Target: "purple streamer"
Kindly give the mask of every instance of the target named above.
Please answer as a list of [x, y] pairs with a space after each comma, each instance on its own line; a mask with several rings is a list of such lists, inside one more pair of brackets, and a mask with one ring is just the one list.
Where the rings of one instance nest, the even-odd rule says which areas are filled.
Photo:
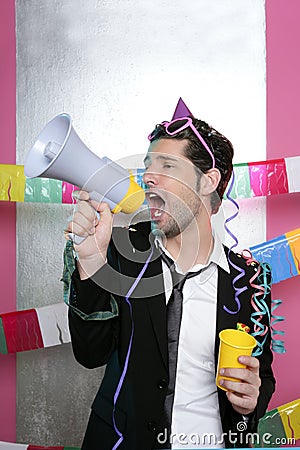
[[131, 352], [134, 330], [134, 324], [132, 310], [132, 306], [130, 300], [129, 300], [132, 293], [140, 281], [146, 270], [152, 257], [154, 249], [152, 247], [151, 252], [138, 276], [130, 288], [125, 297], [125, 299], [128, 305], [130, 310], [131, 324], [131, 334], [127, 352], [126, 356], [123, 370], [116, 390], [114, 395], [113, 420], [114, 429], [117, 434], [119, 438], [112, 450], [116, 450], [124, 439], [123, 435], [118, 428], [116, 424], [115, 417], [115, 411], [116, 403], [123, 385], [126, 374], [128, 369], [128, 365]]
[[236, 282], [241, 278], [245, 276], [245, 270], [234, 264], [231, 259], [230, 256], [233, 248], [237, 247], [238, 243], [238, 239], [229, 229], [226, 224], [232, 220], [236, 218], [239, 212], [239, 206], [237, 203], [230, 195], [232, 191], [235, 179], [234, 170], [232, 173], [232, 178], [226, 195], [229, 201], [234, 204], [237, 210], [234, 214], [225, 220], [225, 226], [224, 224], [225, 229], [229, 235], [234, 241], [235, 243], [230, 247], [228, 255], [228, 259], [231, 266], [241, 273], [236, 276], [233, 280], [232, 284], [235, 291], [235, 299], [237, 306], [237, 310], [233, 311], [228, 308], [223, 304], [223, 308], [227, 313], [231, 314], [235, 314], [239, 312], [241, 306], [239, 298], [239, 295], [247, 289], [247, 285], [241, 288], [236, 288]]

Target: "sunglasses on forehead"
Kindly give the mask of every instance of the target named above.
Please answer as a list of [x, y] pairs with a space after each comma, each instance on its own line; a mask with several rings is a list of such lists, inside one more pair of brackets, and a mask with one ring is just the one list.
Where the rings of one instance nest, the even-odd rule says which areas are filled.
[[[206, 150], [209, 154], [212, 160], [212, 168], [216, 167], [215, 166], [215, 160], [214, 156], [212, 152], [205, 141], [196, 128], [193, 124], [191, 117], [182, 117], [169, 122], [165, 121], [158, 125], [163, 127], [168, 135], [173, 136], [179, 133], [185, 129], [189, 127], [200, 141]], [[150, 141], [154, 138], [159, 131], [156, 126], [156, 129], [147, 137]]]

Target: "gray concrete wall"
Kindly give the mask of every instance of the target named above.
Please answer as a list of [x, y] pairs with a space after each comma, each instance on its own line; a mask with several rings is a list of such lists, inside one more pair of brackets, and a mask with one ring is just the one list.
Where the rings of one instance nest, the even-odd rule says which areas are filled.
[[[157, 122], [170, 118], [180, 95], [184, 98], [194, 115], [206, 120], [231, 138], [236, 148], [238, 162], [265, 159], [264, 0], [145, 0], [16, 0], [17, 36], [17, 163], [23, 164], [27, 152], [41, 128], [55, 115], [64, 111], [71, 114], [76, 130], [86, 144], [96, 153], [117, 160], [125, 155], [145, 153], [147, 146], [147, 136]], [[103, 374], [103, 369], [85, 370], [74, 361], [70, 344], [18, 354], [17, 394], [18, 398], [17, 427], [17, 442], [44, 445], [80, 445], [88, 417], [91, 403]], [[23, 203], [17, 207], [18, 263], [18, 308], [23, 309], [56, 303], [62, 300], [61, 272], [64, 241], [62, 234], [67, 218], [73, 210], [71, 205], [38, 204]], [[264, 241], [264, 202], [261, 198], [255, 203], [257, 221], [251, 236], [252, 242]], [[247, 230], [249, 226], [246, 221], [237, 227]], [[255, 132], [249, 137], [249, 122]], [[249, 231], [245, 235], [249, 246]]]

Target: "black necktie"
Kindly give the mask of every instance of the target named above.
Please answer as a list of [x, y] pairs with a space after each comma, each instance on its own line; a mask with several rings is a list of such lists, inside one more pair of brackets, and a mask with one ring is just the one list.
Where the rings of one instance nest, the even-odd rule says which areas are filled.
[[162, 259], [168, 266], [170, 270], [172, 278], [173, 290], [167, 305], [167, 321], [168, 343], [169, 378], [169, 382], [164, 408], [165, 417], [167, 429], [170, 431], [174, 398], [177, 365], [178, 351], [179, 337], [182, 314], [183, 292], [184, 283], [189, 278], [196, 276], [201, 273], [202, 269], [196, 272], [189, 272], [183, 275], [176, 272], [173, 261], [162, 252]]

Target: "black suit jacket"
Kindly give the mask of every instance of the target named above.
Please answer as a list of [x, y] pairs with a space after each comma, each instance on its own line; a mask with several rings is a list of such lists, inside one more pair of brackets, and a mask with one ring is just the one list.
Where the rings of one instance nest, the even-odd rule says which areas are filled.
[[[72, 278], [73, 286], [70, 302], [87, 314], [99, 311], [111, 311], [111, 301], [117, 301], [119, 313], [116, 317], [105, 320], [82, 320], [71, 308], [69, 312], [69, 324], [74, 355], [78, 362], [89, 369], [107, 364], [105, 375], [92, 406], [92, 410], [82, 449], [87, 450], [111, 450], [119, 438], [114, 429], [113, 422], [113, 400], [124, 366], [132, 329], [130, 308], [124, 297], [143, 268], [150, 252], [154, 249], [150, 262], [140, 282], [130, 297], [134, 329], [132, 345], [128, 368], [115, 410], [115, 420], [118, 428], [123, 435], [123, 440], [118, 449], [123, 450], [144, 450], [167, 448], [167, 445], [158, 445], [157, 435], [162, 432], [162, 414], [165, 396], [168, 384], [168, 366], [166, 316], [166, 304], [161, 262], [158, 250], [153, 244], [153, 236], [150, 232], [150, 222], [137, 224], [130, 228], [115, 228], [108, 254], [108, 264], [101, 268], [92, 279], [81, 281], [75, 271]], [[226, 328], [236, 328], [237, 322], [241, 322], [253, 328], [250, 316], [252, 312], [250, 301], [253, 291], [249, 284], [250, 277], [254, 275], [255, 266], [247, 266], [243, 258], [232, 254], [233, 263], [244, 269], [246, 273], [237, 286], [247, 286], [247, 290], [240, 295], [241, 308], [238, 314], [229, 314], [224, 310], [223, 305], [232, 310], [236, 310], [232, 280], [239, 272], [231, 267], [230, 275], [218, 267], [218, 301], [216, 323], [215, 357], [217, 365], [219, 343], [218, 332]], [[271, 367], [270, 332], [264, 347], [264, 352], [260, 357], [260, 375], [262, 383], [257, 407], [249, 420], [247, 431], [255, 431], [256, 422], [264, 413], [274, 390], [275, 382]], [[237, 425], [243, 418], [234, 411], [223, 390], [218, 389], [220, 412], [226, 447], [246, 447], [245, 438], [237, 431]], [[270, 307], [270, 297], [267, 301]]]

